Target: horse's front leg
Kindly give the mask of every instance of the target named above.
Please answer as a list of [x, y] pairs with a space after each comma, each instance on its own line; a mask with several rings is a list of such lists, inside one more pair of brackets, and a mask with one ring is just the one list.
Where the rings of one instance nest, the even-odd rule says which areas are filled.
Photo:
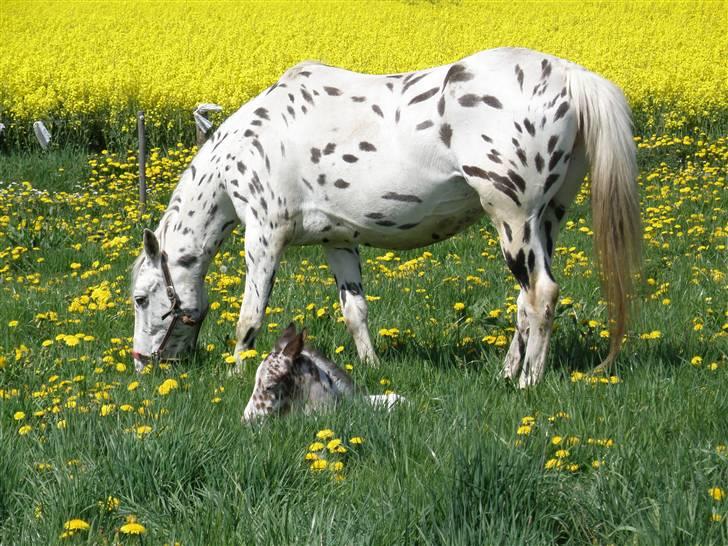
[[237, 339], [235, 350], [236, 364], [231, 372], [236, 373], [241, 372], [242, 362], [239, 354], [252, 348], [257, 334], [262, 326], [266, 308], [274, 283], [276, 271], [282, 254], [285, 248], [284, 237], [274, 233], [263, 233], [248, 227], [246, 231], [245, 250], [246, 269], [245, 288], [239, 318], [236, 329]]
[[515, 379], [520, 371], [523, 358], [524, 358], [528, 341], [529, 325], [526, 311], [525, 300], [527, 293], [521, 288], [517, 302], [518, 310], [517, 308], [516, 328], [507, 354], [505, 358], [504, 366], [502, 370], [502, 376], [507, 379]]
[[378, 359], [372, 344], [367, 323], [368, 311], [367, 303], [362, 286], [360, 257], [356, 246], [350, 247], [335, 247], [327, 246], [325, 249], [328, 262], [337, 284], [342, 312], [346, 325], [354, 340], [359, 357], [363, 361], [374, 365], [378, 364]]

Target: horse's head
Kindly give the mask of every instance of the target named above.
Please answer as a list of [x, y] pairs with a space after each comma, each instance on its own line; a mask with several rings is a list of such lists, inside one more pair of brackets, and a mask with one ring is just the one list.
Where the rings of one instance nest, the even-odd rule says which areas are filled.
[[194, 348], [201, 324], [207, 311], [207, 303], [202, 272], [194, 270], [197, 261], [185, 256], [172, 262], [166, 253], [160, 249], [159, 241], [152, 231], [145, 229], [143, 239], [143, 251], [135, 263], [133, 271], [132, 294], [135, 311], [133, 354], [136, 369], [141, 370], [148, 361], [174, 359], [183, 352]]
[[262, 361], [257, 370], [253, 391], [243, 414], [243, 421], [250, 421], [256, 418], [272, 414], [285, 414], [290, 410], [295, 394], [295, 381], [292, 371], [303, 348], [306, 333], [304, 329], [300, 334], [296, 333], [295, 326], [291, 323], [275, 344], [271, 353]]

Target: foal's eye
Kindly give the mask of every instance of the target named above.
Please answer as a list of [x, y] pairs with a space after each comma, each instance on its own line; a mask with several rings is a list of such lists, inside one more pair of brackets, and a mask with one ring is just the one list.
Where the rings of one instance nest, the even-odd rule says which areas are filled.
[[145, 308], [148, 303], [148, 297], [146, 296], [136, 296], [135, 295], [134, 300], [137, 306], [143, 308], [144, 306]]

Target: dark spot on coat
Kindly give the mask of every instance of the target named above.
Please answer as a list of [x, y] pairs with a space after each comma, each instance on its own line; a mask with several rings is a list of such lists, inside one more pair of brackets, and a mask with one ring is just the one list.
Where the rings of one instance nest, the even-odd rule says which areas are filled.
[[339, 96], [343, 93], [340, 89], [333, 87], [324, 86], [323, 88], [326, 93], [331, 96]]
[[321, 150], [317, 148], [311, 148], [311, 162], [315, 164], [319, 163], [321, 155]]
[[534, 126], [529, 119], [525, 118], [524, 118], [523, 122], [526, 129], [531, 136], [535, 136], [535, 128]]
[[369, 213], [365, 215], [366, 218], [375, 219], [380, 219], [384, 217], [384, 214], [376, 212], [372, 213]]
[[352, 96], [351, 99], [354, 102], [360, 103], [365, 101], [366, 99], [366, 97], [362, 96]]
[[342, 179], [338, 179], [334, 182], [334, 186], [338, 188], [342, 189], [346, 188], [350, 186], [350, 183], [347, 182]]
[[515, 71], [520, 90], [523, 91], [524, 72], [519, 65], [515, 65]]
[[445, 98], [443, 94], [439, 99], [437, 108], [439, 116], [443, 116], [445, 111]]
[[184, 268], [188, 268], [195, 264], [198, 259], [196, 255], [186, 254], [177, 259], [177, 264]]
[[269, 120], [268, 112], [267, 109], [260, 107], [254, 111], [254, 114], [259, 117], [266, 120]]
[[359, 148], [361, 151], [372, 152], [376, 151], [376, 147], [374, 145], [370, 143], [365, 141], [361, 141], [359, 144]]
[[482, 169], [476, 166], [465, 166], [465, 164], [462, 168], [467, 175], [482, 178], [488, 180], [490, 179], [490, 176]]
[[519, 146], [516, 150], [516, 154], [518, 157], [521, 163], [524, 167], [527, 166], [527, 159], [525, 151], [521, 148]]
[[408, 105], [416, 104], [424, 101], [434, 96], [440, 89], [439, 87], [435, 87], [416, 96], [409, 101]]
[[307, 102], [313, 105], [314, 104], [312, 96], [308, 93], [306, 89], [302, 88], [301, 89], [301, 94], [306, 102]]
[[546, 194], [554, 183], [558, 180], [561, 175], [557, 173], [553, 173], [549, 175], [548, 175], [545, 181], [543, 192], [545, 194]]
[[446, 147], [450, 148], [452, 136], [453, 136], [453, 130], [449, 124], [445, 123], [446, 124], [441, 125], [439, 133], [440, 138]]
[[458, 100], [459, 104], [464, 107], [474, 107], [479, 105], [481, 101], [481, 97], [477, 95], [473, 94], [468, 94], [461, 96]]
[[487, 105], [492, 107], [493, 108], [498, 109], [502, 109], [502, 104], [496, 97], [488, 95], [484, 95], [481, 100]]
[[424, 78], [428, 74], [425, 73], [415, 77], [412, 77], [414, 73], [408, 76], [404, 81], [404, 84], [402, 90], [402, 95], [413, 85]]
[[507, 251], [505, 253], [506, 262], [513, 275], [524, 290], [528, 290], [528, 272], [526, 268], [526, 257], [523, 249], [520, 248], [515, 258]]
[[416, 130], [423, 130], [431, 127], [435, 124], [430, 120], [428, 120], [420, 123], [416, 126]]
[[373, 112], [374, 112], [378, 115], [383, 118], [384, 117], [383, 113], [381, 109], [378, 105], [375, 104], [371, 106]]
[[550, 155], [553, 151], [558, 140], [558, 135], [554, 135], [549, 138], [547, 149], [547, 150]]
[[551, 234], [552, 228], [552, 223], [549, 221], [545, 221], [544, 224], [545, 235], [547, 240], [547, 251], [549, 256], [551, 256], [553, 252], [553, 242]]
[[534, 161], [535, 159], [535, 165], [538, 173], [541, 173], [543, 169], [544, 165], [544, 160], [540, 153], [537, 153], [535, 156]]
[[548, 167], [550, 171], [554, 169], [565, 152], [562, 150], [556, 150], [552, 155], [550, 159]]
[[531, 234], [531, 227], [529, 222], [525, 222], [524, 224], [523, 233], [523, 243], [528, 244], [530, 240]]
[[351, 154], [344, 154], [342, 157], [343, 160], [348, 163], [354, 163], [358, 161], [358, 157], [355, 156]]
[[395, 222], [387, 220], [380, 220], [376, 222], [374, 222], [378, 225], [386, 227], [390, 227], [395, 225]]
[[502, 225], [508, 242], [512, 242], [512, 231], [510, 226], [507, 222], [503, 222]]
[[569, 108], [569, 106], [568, 102], [564, 101], [559, 106], [554, 116], [553, 122], [554, 121], [555, 122], [556, 121], [565, 115]]
[[529, 249], [528, 260], [528, 269], [531, 273], [532, 272], [534, 271], [535, 263], [535, 255], [532, 249], [530, 251]]
[[383, 199], [399, 201], [406, 202], [412, 202], [421, 203], [422, 201], [418, 196], [409, 194], [401, 194], [394, 192], [388, 192], [380, 197]]
[[328, 143], [325, 147], [323, 151], [323, 155], [328, 155], [333, 154], [336, 148], [336, 144], [334, 143]]
[[511, 181], [518, 187], [521, 192], [525, 191], [525, 180], [513, 170], [508, 170], [507, 174]]
[[325, 174], [320, 174], [317, 179], [317, 183], [321, 186], [325, 185], [326, 181], [326, 177]]
[[461, 82], [473, 80], [474, 76], [471, 72], [468, 72], [465, 66], [461, 64], [455, 64], [450, 67], [447, 73], [443, 83], [443, 88], [450, 82]]

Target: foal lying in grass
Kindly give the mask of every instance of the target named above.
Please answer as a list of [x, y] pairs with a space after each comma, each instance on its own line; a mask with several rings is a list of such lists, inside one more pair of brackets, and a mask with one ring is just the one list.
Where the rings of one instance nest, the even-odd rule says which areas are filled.
[[[243, 421], [250, 421], [258, 417], [274, 414], [284, 415], [293, 410], [300, 409], [307, 413], [335, 404], [337, 400], [355, 395], [356, 389], [351, 377], [340, 367], [317, 350], [304, 345], [306, 334], [305, 329], [297, 333], [294, 325], [290, 324], [276, 342], [271, 352], [257, 369], [254, 390], [244, 412]], [[372, 405], [389, 409], [404, 399], [396, 394], [367, 396], [366, 398]]]

